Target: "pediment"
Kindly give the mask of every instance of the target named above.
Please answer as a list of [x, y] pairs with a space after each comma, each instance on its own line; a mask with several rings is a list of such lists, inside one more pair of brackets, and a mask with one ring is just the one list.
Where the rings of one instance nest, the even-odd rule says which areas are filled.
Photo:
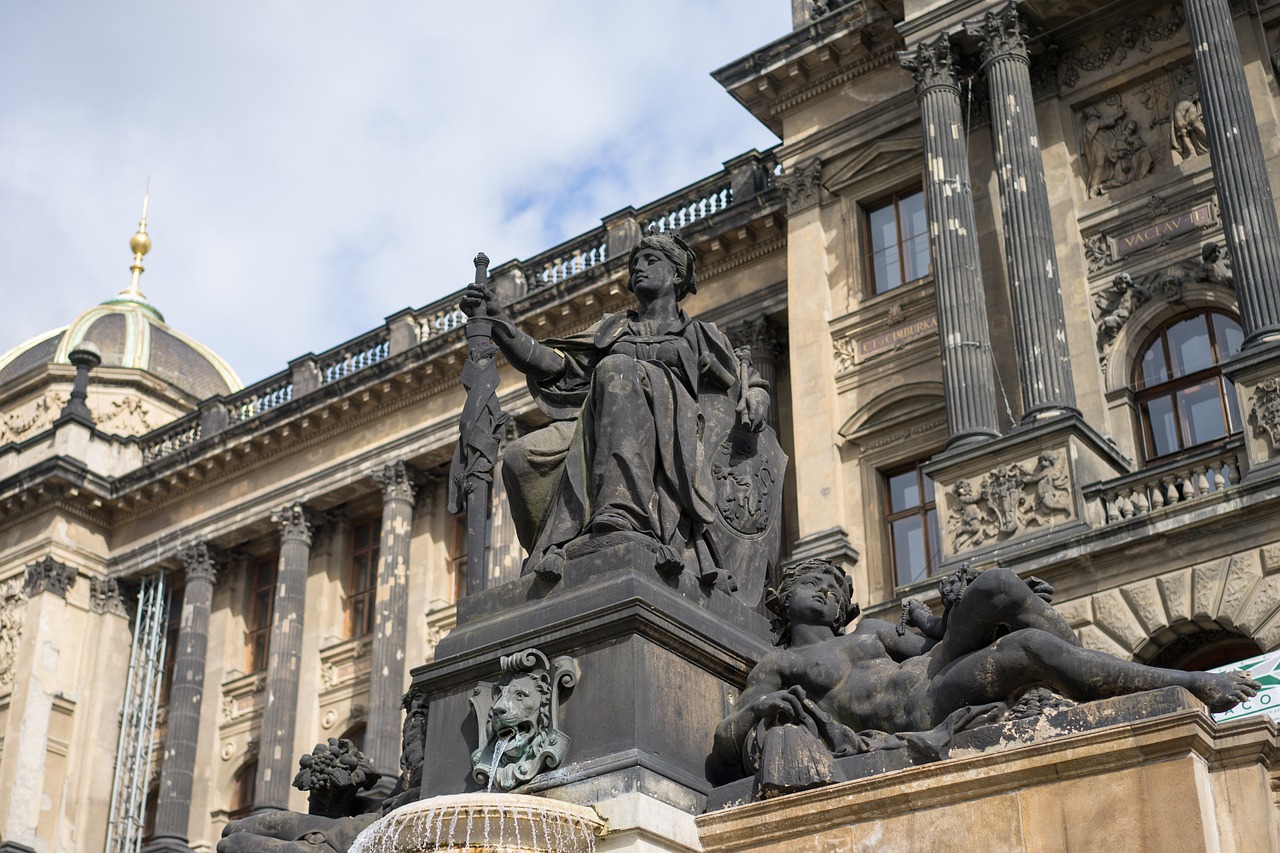
[[828, 189], [836, 191], [881, 172], [894, 169], [905, 163], [915, 161], [923, 165], [923, 142], [918, 133], [912, 133], [878, 139], [867, 146], [842, 166], [824, 182]]
[[839, 433], [843, 438], [857, 440], [901, 424], [918, 420], [945, 410], [942, 384], [935, 382], [921, 382], [902, 386], [871, 401], [856, 412], [840, 427]]

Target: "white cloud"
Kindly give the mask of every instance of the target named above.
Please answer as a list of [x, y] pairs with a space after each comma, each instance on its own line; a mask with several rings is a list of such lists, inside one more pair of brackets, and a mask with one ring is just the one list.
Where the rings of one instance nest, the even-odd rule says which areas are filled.
[[724, 159], [775, 140], [707, 74], [789, 31], [789, 4], [783, 0], [687, 0], [445, 3], [223, 2], [215, 3], [3, 4], [0, 22], [0, 195], [0, 285], [6, 301], [0, 351], [69, 319], [127, 284], [131, 236], [147, 175], [152, 179], [151, 230], [155, 244], [142, 285], [172, 325], [214, 347], [250, 382], [283, 368], [291, 357], [332, 347], [404, 307], [424, 305], [466, 283], [475, 250], [484, 249], [497, 262], [538, 252], [597, 225], [600, 217], [629, 204], [640, 205], [716, 170]]

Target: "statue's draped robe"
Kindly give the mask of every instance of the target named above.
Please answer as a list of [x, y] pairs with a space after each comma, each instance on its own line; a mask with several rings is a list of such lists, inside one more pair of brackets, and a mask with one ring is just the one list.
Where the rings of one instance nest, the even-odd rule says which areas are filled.
[[709, 555], [697, 545], [699, 535], [716, 518], [716, 487], [703, 438], [706, 423], [700, 401], [711, 395], [742, 395], [747, 388], [766, 385], [753, 371], [744, 370], [728, 338], [715, 327], [680, 314], [677, 320], [665, 325], [644, 324], [631, 312], [609, 315], [592, 328], [569, 338], [543, 342], [565, 356], [564, 370], [548, 380], [528, 379], [531, 392], [542, 409], [556, 423], [519, 439], [520, 447], [507, 454], [504, 471], [518, 533], [530, 556], [525, 569], [536, 566], [548, 550], [560, 548], [592, 529], [592, 522], [605, 517], [615, 529], [631, 530], [674, 548], [689, 566], [709, 571]]

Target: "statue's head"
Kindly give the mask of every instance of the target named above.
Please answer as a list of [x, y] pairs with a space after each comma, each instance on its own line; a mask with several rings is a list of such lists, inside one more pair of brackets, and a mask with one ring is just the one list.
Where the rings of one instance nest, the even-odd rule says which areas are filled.
[[798, 595], [833, 595], [835, 604], [829, 622], [825, 621], [835, 637], [859, 614], [860, 608], [852, 599], [853, 589], [852, 581], [844, 571], [830, 562], [822, 559], [811, 559], [785, 569], [778, 589], [768, 589], [765, 604], [772, 614], [771, 625], [776, 636], [774, 644], [785, 647], [791, 644], [793, 615], [792, 610], [793, 598]]
[[525, 736], [548, 729], [551, 723], [550, 707], [551, 697], [550, 683], [546, 673], [515, 673], [506, 678], [498, 685], [495, 698], [490, 710], [489, 721], [496, 737], [521, 735]]
[[[637, 257], [645, 250], [658, 251], [675, 267], [675, 295], [677, 300], [681, 300], [686, 296], [696, 292], [695, 256], [692, 250], [678, 234], [669, 231], [648, 234], [631, 251], [629, 259], [629, 269], [634, 276]], [[629, 282], [629, 287], [634, 288]]]

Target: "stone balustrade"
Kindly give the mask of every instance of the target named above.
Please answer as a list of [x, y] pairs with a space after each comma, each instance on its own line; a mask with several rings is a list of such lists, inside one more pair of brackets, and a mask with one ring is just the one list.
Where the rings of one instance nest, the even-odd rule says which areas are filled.
[[1191, 456], [1185, 456], [1170, 462], [1151, 466], [1139, 472], [1085, 489], [1085, 497], [1095, 511], [1094, 518], [1102, 518], [1102, 526], [1116, 524], [1137, 516], [1144, 515], [1221, 492], [1239, 483], [1241, 477], [1239, 463], [1243, 443], [1237, 440]]

